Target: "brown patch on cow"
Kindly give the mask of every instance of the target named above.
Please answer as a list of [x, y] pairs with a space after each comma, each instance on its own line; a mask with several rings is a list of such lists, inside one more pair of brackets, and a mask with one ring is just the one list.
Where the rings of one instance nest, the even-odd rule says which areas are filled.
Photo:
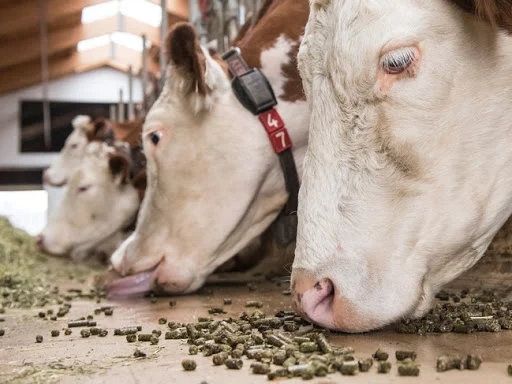
[[120, 141], [127, 142], [131, 149], [142, 145], [142, 130], [144, 122], [144, 119], [135, 119], [133, 120], [128, 120], [124, 122], [115, 122], [111, 124], [111, 128], [113, 132], [115, 141]]
[[138, 191], [140, 200], [141, 200], [141, 202], [144, 197], [146, 188], [147, 188], [147, 173], [146, 169], [139, 171], [132, 179], [132, 184], [137, 191]]
[[301, 100], [305, 100], [305, 96], [300, 75], [298, 69], [297, 56], [300, 45], [298, 41], [297, 44], [293, 45], [290, 52], [288, 56], [290, 61], [287, 63], [282, 65], [282, 71], [285, 77], [289, 81], [286, 81], [283, 87], [283, 92], [282, 99], [288, 102], [295, 102]]
[[450, 0], [455, 4], [467, 12], [475, 14], [483, 20], [491, 24], [491, 25], [506, 29], [508, 32], [512, 32], [512, 0]]
[[111, 172], [114, 177], [121, 176], [121, 183], [128, 183], [130, 180], [130, 171], [131, 163], [129, 158], [125, 155], [119, 152], [111, 154], [109, 160], [109, 167]]
[[297, 68], [296, 59], [301, 35], [303, 35], [305, 26], [309, 16], [309, 5], [308, 1], [286, 0], [280, 1], [267, 1], [264, 5], [257, 17], [257, 22], [253, 28], [247, 28], [243, 30], [243, 35], [235, 40], [234, 45], [239, 47], [244, 58], [250, 67], [261, 68], [261, 53], [266, 50], [272, 48], [279, 36], [284, 35], [286, 38], [296, 42], [290, 54], [290, 62], [283, 65], [283, 73], [287, 79], [284, 86], [284, 93], [281, 97], [285, 100], [291, 102], [299, 100], [305, 100], [305, 96], [302, 89], [302, 82]]
[[170, 31], [167, 37], [166, 42], [167, 55], [168, 59], [182, 74], [186, 78], [192, 80], [188, 92], [196, 91], [203, 95], [207, 95], [208, 89], [205, 80], [205, 72], [206, 70], [205, 57], [201, 49], [197, 35], [193, 26], [188, 23], [182, 22], [176, 24]]

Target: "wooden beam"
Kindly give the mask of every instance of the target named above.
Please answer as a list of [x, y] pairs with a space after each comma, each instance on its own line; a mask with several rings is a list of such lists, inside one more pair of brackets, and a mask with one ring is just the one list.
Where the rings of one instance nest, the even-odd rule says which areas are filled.
[[[117, 15], [113, 17], [83, 25], [81, 24], [49, 33], [48, 38], [48, 54], [51, 55], [68, 48], [76, 46], [79, 41], [112, 33], [118, 30], [118, 20]], [[15, 44], [9, 41], [0, 44], [0, 52], [2, 52], [2, 56], [0, 56], [0, 69], [33, 60], [41, 55], [41, 49], [38, 35], [18, 40]], [[132, 33], [136, 35], [146, 34], [149, 40], [154, 44], [159, 44], [159, 39], [158, 28], [153, 27], [126, 16], [125, 21], [126, 32]]]
[[[70, 54], [53, 56], [49, 58], [49, 78], [53, 80], [57, 78], [75, 73], [81, 73], [105, 66], [110, 66], [117, 69], [125, 71], [131, 65], [135, 71], [139, 71], [141, 64], [141, 57], [139, 53], [123, 46], [116, 45], [116, 51], [122, 59], [110, 60], [110, 48], [107, 46], [100, 47], [83, 52], [74, 52]], [[41, 68], [39, 59], [19, 65], [12, 67], [0, 72], [0, 95], [20, 89], [41, 83]]]
[[[5, 6], [0, 9], [0, 35], [6, 35], [30, 27], [39, 22], [39, 15], [38, 2], [30, 0], [16, 2], [14, 6]], [[101, 3], [107, 0], [52, 0], [48, 2], [47, 22], [51, 23], [60, 18], [66, 17], [71, 14], [79, 13], [85, 7]]]

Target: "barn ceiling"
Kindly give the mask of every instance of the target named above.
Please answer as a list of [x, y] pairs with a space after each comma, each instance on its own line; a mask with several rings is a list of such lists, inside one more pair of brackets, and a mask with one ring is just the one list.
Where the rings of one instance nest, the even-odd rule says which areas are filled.
[[[131, 66], [137, 73], [141, 66], [141, 52], [123, 41], [136, 42], [143, 33], [152, 46], [152, 52], [160, 46], [159, 23], [142, 21], [136, 15], [116, 14], [86, 23], [82, 23], [82, 12], [84, 8], [108, 2], [113, 0], [46, 0], [47, 40], [47, 49], [49, 61], [49, 75], [51, 79], [104, 66], [109, 66], [126, 71]], [[40, 8], [38, 0], [0, 0], [0, 75], [0, 94], [33, 85], [42, 81], [41, 60]], [[168, 27], [179, 21], [188, 20], [188, 0], [167, 0]], [[132, 0], [132, 8], [142, 1], [159, 5], [160, 0]]]

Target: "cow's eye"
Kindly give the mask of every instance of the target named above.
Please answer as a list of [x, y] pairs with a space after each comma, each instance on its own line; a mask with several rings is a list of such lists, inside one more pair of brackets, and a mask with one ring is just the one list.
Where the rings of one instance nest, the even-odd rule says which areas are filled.
[[88, 190], [91, 186], [92, 185], [84, 185], [79, 187], [78, 187], [77, 191], [79, 192], [77, 193], [82, 193]]
[[416, 58], [416, 49], [412, 47], [405, 47], [390, 52], [383, 56], [381, 60], [381, 64], [383, 68], [387, 73], [392, 74], [399, 74], [407, 70], [413, 63]]
[[149, 137], [151, 141], [155, 146], [159, 144], [161, 137], [162, 139], [162, 132], [158, 131], [154, 131], [154, 132], [149, 133]]

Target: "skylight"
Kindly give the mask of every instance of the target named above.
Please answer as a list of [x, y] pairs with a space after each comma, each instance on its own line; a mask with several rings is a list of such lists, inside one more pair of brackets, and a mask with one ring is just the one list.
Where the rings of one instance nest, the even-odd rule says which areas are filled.
[[77, 45], [77, 49], [80, 53], [81, 52], [89, 50], [110, 44], [111, 40], [111, 36], [107, 34], [108, 35], [104, 35], [97, 37], [88, 39], [80, 41]]
[[[143, 42], [142, 37], [130, 33], [120, 32], [114, 32], [114, 33], [101, 36], [85, 40], [80, 41], [77, 46], [77, 50], [80, 52], [88, 51], [89, 50], [107, 45], [112, 42], [119, 45], [132, 49], [139, 52], [142, 52], [142, 46]], [[148, 39], [146, 42], [146, 48], [151, 47], [151, 43]]]
[[120, 13], [125, 16], [130, 17], [154, 27], [160, 26], [161, 20], [161, 8], [159, 5], [143, 0], [112, 0], [107, 2], [87, 7], [82, 10], [82, 24], [85, 24], [111, 17]]

